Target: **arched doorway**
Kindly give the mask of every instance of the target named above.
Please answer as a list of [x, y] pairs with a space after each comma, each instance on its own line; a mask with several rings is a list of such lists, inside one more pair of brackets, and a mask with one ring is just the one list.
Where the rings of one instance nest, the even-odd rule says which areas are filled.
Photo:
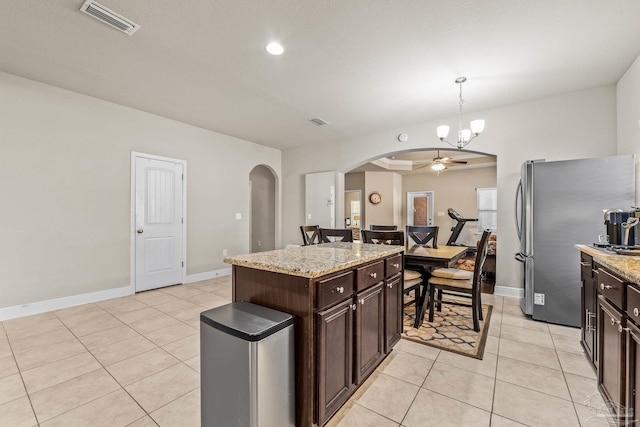
[[258, 165], [251, 171], [249, 176], [250, 184], [251, 215], [250, 222], [250, 253], [272, 250], [275, 249], [276, 221], [276, 181], [275, 176], [269, 168], [263, 165]]

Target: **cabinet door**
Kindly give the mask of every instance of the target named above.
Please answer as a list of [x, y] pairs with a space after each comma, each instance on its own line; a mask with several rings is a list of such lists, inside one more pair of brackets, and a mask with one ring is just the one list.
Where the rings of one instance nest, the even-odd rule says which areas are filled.
[[595, 283], [592, 277], [592, 271], [589, 266], [588, 271], [581, 269], [581, 273], [582, 319], [582, 344], [589, 358], [594, 364], [597, 363], [596, 348], [596, 305], [597, 293], [595, 289]]
[[385, 320], [385, 353], [388, 354], [396, 343], [400, 340], [403, 326], [402, 312], [402, 273], [390, 278], [385, 281], [384, 296]]
[[625, 335], [623, 331], [626, 325], [621, 313], [602, 296], [600, 296], [598, 302], [598, 340], [599, 356], [598, 385], [606, 400], [613, 404], [611, 406], [617, 415], [625, 403]]
[[352, 367], [353, 367], [353, 312], [354, 305], [351, 298], [317, 314], [318, 330], [317, 376], [318, 394], [318, 424], [321, 425], [338, 410], [351, 394], [354, 388]]
[[366, 378], [384, 358], [384, 300], [383, 283], [381, 282], [356, 295], [356, 303], [357, 307], [355, 313], [355, 381], [359, 386]]
[[638, 425], [638, 418], [637, 414], [640, 409], [640, 390], [637, 389], [640, 385], [640, 328], [628, 322], [627, 345], [627, 357], [626, 361], [627, 367], [626, 375], [627, 381], [626, 398], [626, 413], [620, 414], [622, 418], [632, 422], [630, 425]]

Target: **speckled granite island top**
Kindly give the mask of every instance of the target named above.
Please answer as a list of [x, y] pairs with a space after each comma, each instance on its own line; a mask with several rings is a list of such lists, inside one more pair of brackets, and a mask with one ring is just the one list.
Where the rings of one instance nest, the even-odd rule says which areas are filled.
[[587, 254], [592, 256], [594, 261], [609, 269], [613, 272], [617, 274], [625, 280], [633, 283], [640, 284], [640, 256], [620, 255], [613, 252], [586, 245], [576, 245], [576, 247]]
[[303, 246], [229, 257], [225, 258], [224, 262], [229, 264], [308, 278], [314, 278], [389, 256], [404, 251], [404, 246], [380, 245], [373, 244], [336, 242], [317, 245]]

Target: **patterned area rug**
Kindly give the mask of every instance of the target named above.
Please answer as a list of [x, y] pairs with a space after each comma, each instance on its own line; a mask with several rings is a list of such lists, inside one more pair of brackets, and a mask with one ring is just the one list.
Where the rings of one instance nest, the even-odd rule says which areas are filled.
[[415, 313], [413, 305], [405, 307], [404, 322], [404, 331], [401, 337], [405, 339], [482, 360], [488, 333], [488, 329], [492, 310], [492, 306], [483, 304], [482, 308], [484, 320], [480, 322], [480, 332], [474, 332], [470, 307], [452, 305], [445, 302], [442, 306], [442, 312], [435, 311], [433, 323], [426, 322], [428, 318], [428, 309], [425, 315], [423, 324], [417, 329], [413, 328]]

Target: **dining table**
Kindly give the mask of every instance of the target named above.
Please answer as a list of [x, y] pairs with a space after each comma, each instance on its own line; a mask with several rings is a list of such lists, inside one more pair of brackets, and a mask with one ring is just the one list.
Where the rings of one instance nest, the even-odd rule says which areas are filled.
[[424, 286], [421, 287], [422, 291], [417, 299], [419, 306], [419, 315], [415, 318], [414, 328], [418, 328], [422, 323], [426, 309], [427, 283], [431, 271], [436, 268], [446, 268], [454, 266], [460, 259], [464, 257], [468, 248], [465, 246], [452, 246], [440, 245], [436, 247], [432, 247], [420, 245], [408, 245], [405, 249], [404, 257], [405, 267], [410, 266], [418, 266], [423, 268], [425, 272], [423, 275]]

